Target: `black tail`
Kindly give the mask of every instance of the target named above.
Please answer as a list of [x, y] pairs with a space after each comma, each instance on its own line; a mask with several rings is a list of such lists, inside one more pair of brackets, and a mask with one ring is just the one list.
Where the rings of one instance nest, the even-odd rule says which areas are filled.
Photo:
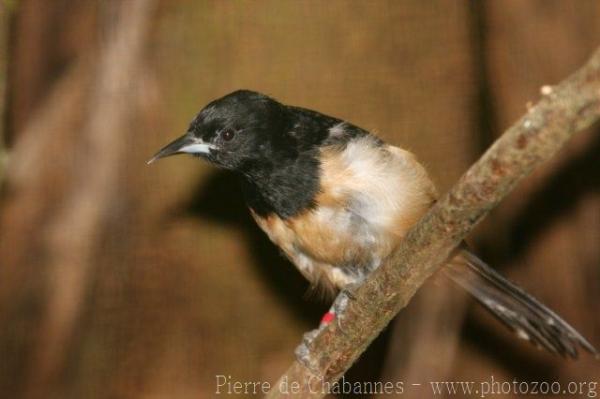
[[599, 353], [582, 335], [555, 313], [519, 287], [506, 279], [477, 257], [468, 251], [463, 249], [456, 257], [452, 259], [444, 269], [449, 277], [456, 283], [465, 289], [472, 295], [487, 309], [509, 327], [515, 331], [519, 337], [529, 340], [537, 346], [541, 346], [552, 352], [567, 357], [577, 358], [579, 346], [598, 357]]

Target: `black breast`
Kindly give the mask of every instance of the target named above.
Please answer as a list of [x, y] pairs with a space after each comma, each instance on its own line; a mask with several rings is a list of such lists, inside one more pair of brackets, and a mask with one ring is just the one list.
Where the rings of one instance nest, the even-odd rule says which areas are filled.
[[242, 187], [247, 205], [258, 215], [264, 217], [274, 213], [284, 219], [292, 217], [307, 209], [313, 207], [315, 198], [319, 190], [320, 165], [317, 156], [317, 150], [300, 154], [297, 159], [273, 166], [268, 169], [254, 172], [251, 176], [244, 176], [242, 180]]
[[285, 140], [280, 141], [282, 147], [278, 152], [279, 156], [274, 156], [271, 162], [263, 165], [244, 176], [242, 185], [247, 205], [258, 215], [264, 217], [274, 213], [285, 220], [315, 206], [315, 198], [320, 190], [320, 170], [321, 164], [319, 158], [321, 147], [333, 145], [342, 146], [354, 138], [369, 133], [364, 130], [335, 118], [311, 110], [295, 107], [287, 107], [291, 117], [286, 132], [281, 133]]

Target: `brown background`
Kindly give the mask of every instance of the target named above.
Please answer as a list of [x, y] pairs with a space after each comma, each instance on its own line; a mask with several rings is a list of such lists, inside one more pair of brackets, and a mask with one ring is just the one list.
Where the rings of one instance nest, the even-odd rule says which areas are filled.
[[[309, 107], [349, 120], [415, 152], [431, 171], [441, 190], [446, 190], [492, 141], [538, 98], [541, 85], [556, 83], [582, 63], [600, 41], [600, 2], [594, 1], [276, 1], [108, 0], [11, 0], [0, 6], [3, 110], [0, 216], [0, 397], [13, 398], [213, 398], [217, 373], [243, 381], [274, 381], [291, 360], [302, 332], [314, 327], [327, 304], [305, 295], [307, 284], [253, 224], [242, 203], [235, 178], [192, 159], [177, 157], [147, 167], [144, 161], [163, 144], [182, 133], [193, 116], [206, 102], [241, 87], [262, 91], [288, 103]], [[560, 313], [596, 345], [600, 347], [600, 139], [591, 130], [579, 136], [556, 159], [529, 178], [480, 226], [470, 241], [482, 256]], [[352, 371], [349, 379], [397, 381], [425, 384], [420, 388], [407, 388], [404, 397], [430, 397], [429, 380], [501, 381], [600, 381], [600, 364], [586, 354], [578, 362], [562, 360], [524, 344], [443, 281], [431, 281]]]

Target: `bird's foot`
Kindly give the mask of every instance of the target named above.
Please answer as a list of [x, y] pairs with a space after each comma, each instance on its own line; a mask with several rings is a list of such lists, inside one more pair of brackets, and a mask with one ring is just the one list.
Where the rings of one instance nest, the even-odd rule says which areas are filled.
[[314, 341], [321, 331], [325, 329], [331, 322], [335, 321], [339, 330], [345, 334], [345, 331], [342, 325], [343, 313], [350, 301], [357, 299], [350, 289], [343, 289], [338, 296], [330, 308], [323, 316], [317, 329], [308, 332], [304, 334], [302, 342], [296, 349], [295, 352], [298, 361], [314, 372], [318, 372], [318, 368], [312, 355], [311, 354], [311, 348]]
[[319, 370], [316, 361], [312, 355], [311, 348], [314, 340], [317, 336], [326, 326], [321, 324], [318, 329], [315, 329], [304, 334], [303, 336], [302, 343], [296, 348], [295, 353], [297, 360], [303, 365], [314, 373], [314, 374], [319, 375]]
[[344, 329], [341, 324], [343, 318], [343, 314], [349, 302], [349, 301], [357, 299], [356, 298], [353, 293], [350, 289], [343, 289], [337, 297], [328, 312], [324, 314], [321, 320], [320, 327], [325, 327], [335, 320], [340, 331], [345, 333]]

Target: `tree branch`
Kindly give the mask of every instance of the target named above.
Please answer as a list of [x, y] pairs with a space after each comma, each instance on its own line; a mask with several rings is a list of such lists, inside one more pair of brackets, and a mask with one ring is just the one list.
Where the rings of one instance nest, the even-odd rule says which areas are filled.
[[487, 151], [410, 231], [397, 250], [354, 292], [355, 300], [350, 300], [342, 316], [342, 332], [337, 322], [320, 331], [308, 347], [309, 353], [306, 366], [296, 359], [267, 395], [267, 398], [293, 397], [304, 398], [322, 398], [327, 392], [327, 386], [338, 380], [389, 322], [409, 301], [426, 279], [442, 266], [451, 254], [478, 222], [508, 194], [522, 178], [526, 176], [537, 166], [554, 155], [573, 134], [589, 126], [600, 118], [600, 47], [581, 69], [556, 86], [543, 86], [541, 100], [499, 138]]

